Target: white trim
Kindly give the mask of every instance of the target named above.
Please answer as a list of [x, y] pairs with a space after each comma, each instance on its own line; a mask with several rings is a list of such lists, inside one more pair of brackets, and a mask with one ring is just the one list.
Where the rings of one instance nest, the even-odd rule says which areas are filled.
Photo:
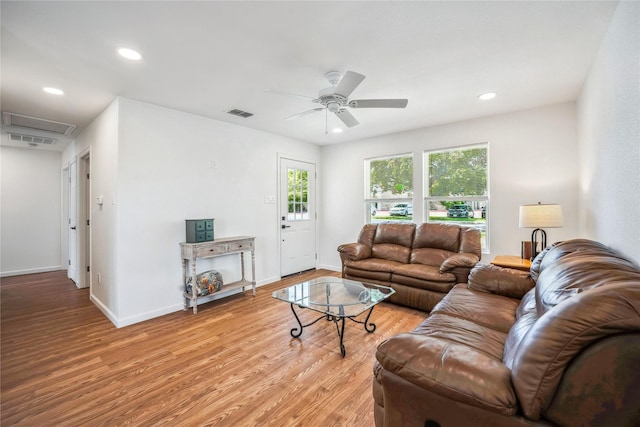
[[22, 275], [40, 273], [56, 271], [65, 271], [67, 266], [57, 265], [59, 266], [40, 267], [31, 269], [8, 271], [4, 272], [0, 272], [0, 277], [6, 277]]

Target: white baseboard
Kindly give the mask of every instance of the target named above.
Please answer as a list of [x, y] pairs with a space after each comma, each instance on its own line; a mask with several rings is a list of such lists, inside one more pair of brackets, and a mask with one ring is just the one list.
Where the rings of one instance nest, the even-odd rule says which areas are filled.
[[[91, 294], [90, 299], [117, 328], [121, 328], [168, 314], [183, 310], [184, 306], [182, 302], [144, 313], [137, 314], [126, 318], [120, 319], [97, 298]], [[200, 303], [204, 303], [224, 298], [237, 293], [241, 292], [240, 288], [226, 293], [214, 294], [204, 297], [199, 298]], [[278, 276], [257, 281], [256, 288], [281, 280]], [[250, 289], [250, 287], [246, 287], [245, 291]], [[191, 310], [191, 306], [189, 306], [188, 310]]]
[[342, 271], [341, 266], [325, 265], [323, 264], [318, 267], [318, 269], [324, 269], [337, 272], [341, 272]]
[[58, 266], [54, 266], [35, 268], [31, 269], [19, 270], [0, 272], [0, 277], [6, 277], [22, 275], [40, 273], [56, 271], [65, 270], [61, 265], [56, 265]]
[[117, 318], [114, 313], [109, 310], [101, 301], [92, 294], [90, 294], [90, 301], [94, 303], [101, 312], [117, 327], [118, 327], [118, 323]]

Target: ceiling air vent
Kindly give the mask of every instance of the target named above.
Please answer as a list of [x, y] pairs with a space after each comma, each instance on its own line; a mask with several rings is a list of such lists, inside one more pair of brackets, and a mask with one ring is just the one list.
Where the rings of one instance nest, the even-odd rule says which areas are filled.
[[244, 118], [248, 118], [252, 116], [253, 116], [253, 114], [239, 109], [233, 109], [228, 111], [227, 112], [227, 113]]
[[11, 141], [22, 142], [28, 143], [28, 145], [34, 147], [33, 143], [34, 144], [38, 144], [51, 145], [56, 144], [57, 139], [48, 137], [43, 137], [31, 135], [22, 134], [8, 133], [9, 137]]
[[59, 134], [62, 135], [69, 135], [76, 129], [76, 125], [43, 119], [18, 114], [7, 112], [3, 112], [3, 118], [4, 124], [8, 126], [16, 126]]

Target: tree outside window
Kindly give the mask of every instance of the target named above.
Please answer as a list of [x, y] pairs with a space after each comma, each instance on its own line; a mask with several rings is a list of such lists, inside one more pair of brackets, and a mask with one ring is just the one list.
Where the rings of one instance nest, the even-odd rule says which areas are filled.
[[483, 250], [488, 250], [487, 220], [489, 199], [488, 194], [488, 144], [483, 144], [459, 148], [424, 152], [425, 173], [425, 215], [428, 222], [453, 223], [478, 228], [481, 233]]
[[411, 222], [413, 218], [413, 157], [411, 153], [401, 155], [365, 160], [366, 181], [365, 210], [370, 223], [395, 221], [400, 222]]

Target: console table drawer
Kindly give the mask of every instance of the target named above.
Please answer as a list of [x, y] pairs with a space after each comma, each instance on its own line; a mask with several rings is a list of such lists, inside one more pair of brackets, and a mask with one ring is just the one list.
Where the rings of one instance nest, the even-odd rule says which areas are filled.
[[216, 245], [197, 247], [196, 252], [196, 256], [199, 258], [221, 254], [227, 253], [228, 252], [227, 248], [227, 244], [216, 244]]
[[248, 239], [246, 240], [231, 242], [227, 244], [229, 252], [238, 251], [251, 250], [253, 247], [253, 241]]

